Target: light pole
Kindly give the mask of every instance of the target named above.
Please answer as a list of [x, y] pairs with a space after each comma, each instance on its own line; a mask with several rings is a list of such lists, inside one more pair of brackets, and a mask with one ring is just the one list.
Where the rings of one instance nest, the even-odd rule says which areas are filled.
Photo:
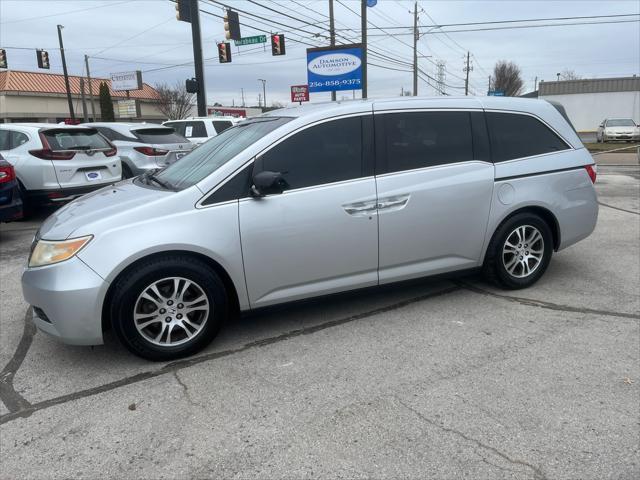
[[266, 96], [266, 79], [258, 79], [258, 81], [261, 81], [263, 86], [263, 103], [265, 108], [267, 107]]
[[68, 75], [64, 50], [62, 36], [62, 29], [65, 28], [61, 25], [57, 25], [58, 36], [64, 75], [66, 91], [69, 109], [70, 117], [73, 120], [75, 120], [75, 116], [73, 106], [71, 95], [70, 86]]
[[560, 80], [561, 73], [557, 73], [557, 81], [561, 81]]

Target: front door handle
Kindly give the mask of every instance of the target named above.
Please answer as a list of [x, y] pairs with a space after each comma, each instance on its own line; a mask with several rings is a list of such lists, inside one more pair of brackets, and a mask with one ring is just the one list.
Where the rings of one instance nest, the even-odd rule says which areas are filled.
[[369, 216], [375, 214], [377, 210], [376, 202], [360, 202], [352, 204], [343, 205], [344, 210], [350, 215], [355, 216]]

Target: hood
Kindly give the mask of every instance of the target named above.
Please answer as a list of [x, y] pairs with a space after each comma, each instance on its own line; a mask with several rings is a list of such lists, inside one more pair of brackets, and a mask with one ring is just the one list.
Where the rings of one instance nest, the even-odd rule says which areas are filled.
[[633, 133], [639, 128], [636, 126], [613, 126], [609, 127], [609, 126], [604, 128], [606, 132], [615, 133], [623, 133], [630, 132], [628, 133]]
[[54, 240], [62, 240], [70, 237], [77, 230], [82, 227], [83, 232], [81, 235], [87, 234], [88, 227], [92, 224], [108, 221], [118, 216], [129, 216], [134, 211], [146, 208], [151, 203], [175, 194], [175, 192], [146, 188], [134, 184], [132, 180], [126, 180], [83, 196], [71, 202], [48, 217], [42, 225], [39, 231], [39, 238]]

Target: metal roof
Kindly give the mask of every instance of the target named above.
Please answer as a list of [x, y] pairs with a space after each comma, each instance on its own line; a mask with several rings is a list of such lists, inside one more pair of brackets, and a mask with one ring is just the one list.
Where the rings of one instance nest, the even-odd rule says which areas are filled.
[[640, 77], [621, 77], [617, 78], [586, 79], [559, 81], [542, 81], [538, 84], [540, 96], [572, 94], [613, 92], [640, 91]]

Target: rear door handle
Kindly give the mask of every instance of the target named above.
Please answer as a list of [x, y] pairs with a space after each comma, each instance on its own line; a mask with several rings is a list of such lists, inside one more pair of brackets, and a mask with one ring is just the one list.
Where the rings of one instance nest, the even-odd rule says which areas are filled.
[[389, 211], [395, 211], [403, 209], [407, 204], [411, 195], [399, 195], [401, 196], [388, 197], [380, 200], [376, 207], [380, 210]]

